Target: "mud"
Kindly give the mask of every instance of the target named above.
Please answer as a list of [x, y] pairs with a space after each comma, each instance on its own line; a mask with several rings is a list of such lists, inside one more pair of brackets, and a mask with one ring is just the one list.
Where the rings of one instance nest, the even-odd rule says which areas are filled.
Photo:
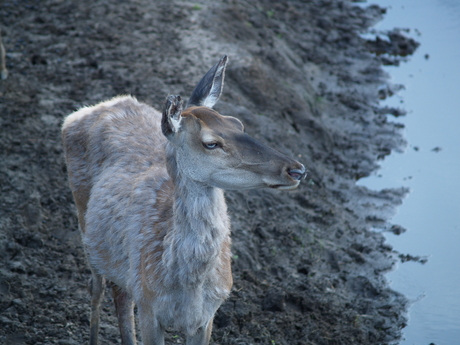
[[[265, 190], [226, 193], [232, 222], [234, 286], [231, 296], [217, 312], [212, 340], [214, 344], [387, 344], [397, 342], [405, 325], [406, 298], [389, 288], [383, 273], [392, 268], [399, 255], [384, 240], [381, 232], [399, 229], [387, 222], [406, 192], [402, 189], [373, 192], [355, 185], [356, 180], [370, 174], [378, 165], [378, 160], [405, 145], [400, 125], [387, 120], [387, 114], [402, 115], [402, 110], [379, 107], [378, 101], [393, 94], [395, 87], [389, 84], [381, 65], [396, 62], [411, 48], [401, 31], [381, 34], [390, 37], [386, 44], [362, 37], [386, 12], [377, 6], [361, 8], [348, 1], [330, 0], [298, 1], [230, 0], [183, 2], [179, 1], [55, 0], [1, 1], [0, 14], [9, 78], [0, 82], [0, 344], [80, 344], [88, 342], [89, 320], [89, 298], [86, 288], [89, 274], [78, 232], [76, 212], [68, 186], [60, 136], [61, 119], [76, 109], [123, 93], [160, 108], [169, 93], [188, 96], [197, 81], [225, 52], [230, 58], [224, 93], [216, 108], [222, 113], [239, 117], [251, 135], [304, 162], [310, 174], [298, 190], [287, 192]], [[103, 305], [101, 335], [103, 344], [119, 343], [119, 335], [109, 292]], [[181, 334], [168, 333], [168, 343], [183, 343]]]

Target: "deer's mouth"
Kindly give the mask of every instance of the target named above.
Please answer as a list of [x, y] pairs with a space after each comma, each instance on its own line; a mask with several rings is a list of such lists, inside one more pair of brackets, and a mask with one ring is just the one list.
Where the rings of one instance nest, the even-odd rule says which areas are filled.
[[295, 181], [295, 183], [293, 184], [288, 185], [282, 184], [276, 184], [268, 185], [269, 188], [281, 190], [292, 190], [297, 188], [300, 183], [300, 181]]
[[281, 190], [292, 190], [296, 188], [297, 188], [301, 181], [302, 180], [306, 178], [307, 173], [305, 168], [302, 164], [298, 163], [300, 164], [300, 168], [298, 169], [288, 169], [286, 172], [289, 177], [288, 178], [289, 183], [285, 184], [266, 184], [271, 188]]

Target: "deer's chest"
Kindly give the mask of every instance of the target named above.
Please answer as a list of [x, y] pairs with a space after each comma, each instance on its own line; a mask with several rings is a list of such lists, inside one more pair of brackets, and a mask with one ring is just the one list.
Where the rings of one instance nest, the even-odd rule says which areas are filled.
[[167, 329], [175, 329], [190, 335], [195, 333], [197, 329], [206, 325], [213, 317], [218, 308], [227, 297], [230, 291], [219, 283], [208, 281], [200, 285], [193, 287], [177, 286], [167, 291], [156, 299], [155, 304], [153, 308], [155, 316], [161, 325]]

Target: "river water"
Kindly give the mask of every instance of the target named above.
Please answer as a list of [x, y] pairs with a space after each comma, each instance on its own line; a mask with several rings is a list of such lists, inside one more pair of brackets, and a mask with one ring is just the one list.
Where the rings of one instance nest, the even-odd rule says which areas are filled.
[[401, 235], [386, 235], [387, 241], [401, 253], [428, 257], [427, 264], [412, 262], [402, 263], [392, 272], [387, 275], [393, 289], [404, 293], [413, 303], [409, 311], [409, 324], [404, 330], [404, 340], [399, 344], [410, 345], [460, 345], [460, 0], [373, 0], [361, 5], [376, 3], [388, 9], [384, 20], [374, 27], [378, 30], [390, 30], [396, 27], [410, 29], [409, 35], [421, 43], [416, 53], [398, 67], [385, 67], [393, 83], [405, 85], [405, 89], [381, 104], [397, 106], [408, 111], [408, 115], [396, 119], [389, 115], [388, 120], [403, 123], [405, 127], [405, 136], [409, 144], [404, 153], [393, 153], [381, 162], [381, 169], [369, 178], [359, 180], [360, 184], [376, 190], [386, 188], [407, 186], [411, 191], [391, 222], [400, 225], [409, 230]]

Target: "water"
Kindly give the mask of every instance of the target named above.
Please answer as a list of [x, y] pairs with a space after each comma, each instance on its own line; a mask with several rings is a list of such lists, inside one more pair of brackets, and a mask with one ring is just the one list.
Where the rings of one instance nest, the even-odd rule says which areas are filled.
[[398, 106], [408, 111], [406, 117], [395, 119], [389, 115], [389, 120], [404, 123], [406, 127], [405, 134], [409, 144], [404, 154], [393, 153], [382, 162], [382, 168], [369, 178], [363, 179], [358, 183], [373, 189], [406, 186], [412, 190], [391, 222], [405, 227], [409, 231], [399, 236], [387, 234], [387, 240], [398, 252], [428, 257], [428, 262], [424, 265], [412, 262], [403, 263], [388, 276], [394, 289], [403, 293], [414, 302], [410, 309], [408, 327], [404, 329], [404, 340], [399, 344], [408, 345], [453, 345], [460, 344], [460, 37], [460, 0], [371, 0], [367, 4], [375, 3], [388, 9], [385, 19], [374, 28], [378, 30], [389, 30], [397, 27], [411, 29], [409, 34], [422, 44], [416, 53], [398, 67], [386, 67], [387, 72], [392, 76], [392, 82], [405, 85], [405, 89], [384, 103], [393, 106]]

